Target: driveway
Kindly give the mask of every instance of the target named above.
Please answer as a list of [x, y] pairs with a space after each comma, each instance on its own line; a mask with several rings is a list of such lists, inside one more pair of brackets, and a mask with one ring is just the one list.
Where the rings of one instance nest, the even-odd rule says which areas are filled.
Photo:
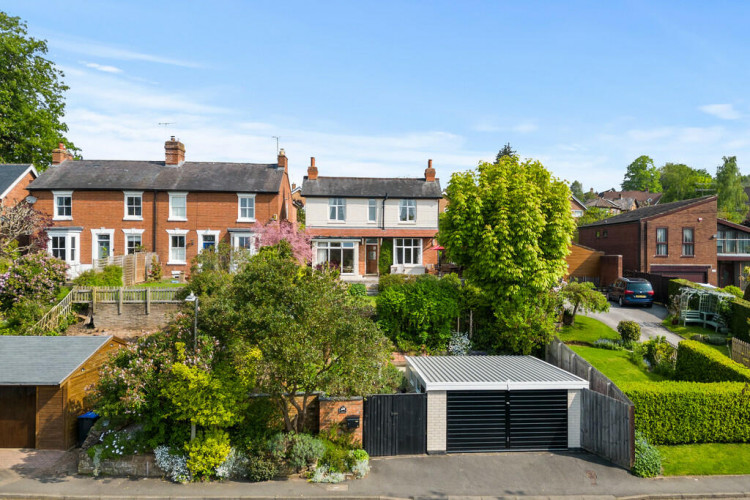
[[666, 308], [655, 303], [652, 308], [647, 308], [640, 306], [621, 306], [614, 302], [610, 302], [610, 311], [606, 313], [589, 313], [585, 315], [599, 320], [616, 330], [617, 325], [620, 321], [629, 320], [637, 322], [641, 327], [641, 341], [647, 340], [659, 336], [665, 336], [669, 343], [676, 347], [682, 337], [671, 332], [661, 325], [662, 322], [668, 315]]

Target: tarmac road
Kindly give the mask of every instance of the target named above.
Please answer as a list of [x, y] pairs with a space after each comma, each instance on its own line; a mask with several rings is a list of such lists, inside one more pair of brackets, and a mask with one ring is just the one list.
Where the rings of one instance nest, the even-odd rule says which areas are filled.
[[654, 304], [652, 308], [646, 308], [642, 306], [620, 306], [615, 302], [610, 302], [610, 311], [606, 313], [589, 313], [585, 315], [601, 321], [616, 330], [617, 324], [621, 321], [627, 320], [636, 321], [641, 327], [641, 341], [648, 340], [656, 336], [665, 336], [668, 342], [676, 347], [682, 337], [671, 332], [661, 325], [662, 322], [668, 315], [666, 308], [658, 304]]

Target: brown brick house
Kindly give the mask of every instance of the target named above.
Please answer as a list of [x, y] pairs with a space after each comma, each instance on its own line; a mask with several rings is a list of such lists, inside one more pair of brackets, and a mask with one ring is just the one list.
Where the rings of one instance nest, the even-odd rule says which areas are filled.
[[421, 274], [431, 271], [437, 263], [437, 250], [435, 246], [442, 192], [430, 159], [424, 177], [408, 178], [320, 177], [313, 157], [301, 190], [306, 202], [306, 230], [313, 240], [313, 264], [333, 263], [340, 266], [342, 278], [378, 277], [379, 273], [378, 264], [384, 244], [392, 249], [391, 272], [405, 274]]
[[39, 176], [33, 164], [0, 164], [0, 203], [7, 206], [12, 206], [25, 199], [30, 195], [27, 188], [30, 183]]
[[37, 199], [36, 208], [52, 216], [54, 225], [48, 229], [49, 251], [69, 264], [72, 276], [92, 267], [93, 260], [131, 253], [140, 248], [157, 253], [167, 275], [188, 270], [191, 259], [201, 251], [225, 241], [235, 247], [254, 248], [254, 228], [269, 221], [278, 219], [296, 221], [296, 208], [292, 205], [287, 159], [282, 149], [275, 164], [264, 164], [185, 161], [185, 146], [173, 137], [165, 143], [165, 159], [160, 161], [76, 160], [62, 146], [53, 152], [53, 165], [27, 188]]
[[716, 196], [708, 196], [700, 198], [647, 206], [578, 228], [580, 244], [604, 252], [608, 255], [622, 255], [622, 268], [624, 272], [635, 271], [674, 276], [714, 285], [718, 285], [717, 260], [717, 205]]

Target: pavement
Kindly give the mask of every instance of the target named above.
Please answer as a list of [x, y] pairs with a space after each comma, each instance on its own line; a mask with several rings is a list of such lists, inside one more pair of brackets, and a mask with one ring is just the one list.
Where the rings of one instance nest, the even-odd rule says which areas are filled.
[[668, 314], [667, 310], [663, 305], [655, 304], [650, 308], [646, 308], [642, 306], [621, 306], [615, 302], [610, 302], [610, 308], [609, 312], [603, 313], [588, 313], [585, 315], [601, 321], [616, 330], [618, 322], [626, 320], [636, 321], [641, 327], [641, 341], [648, 340], [657, 336], [664, 336], [670, 344], [676, 347], [683, 338], [667, 329], [661, 324]]
[[465, 498], [473, 497], [512, 498], [644, 499], [649, 498], [750, 498], [750, 475], [737, 476], [683, 477], [646, 479], [634, 477], [626, 471], [585, 452], [511, 452], [491, 454], [464, 454], [378, 458], [371, 460], [372, 471], [366, 478], [337, 484], [312, 484], [298, 477], [260, 483], [237, 482], [233, 481], [179, 485], [159, 479], [94, 477], [76, 476], [66, 465], [56, 472], [6, 469], [0, 471], [0, 499], [101, 499], [146, 498], [150, 499], [173, 498]]

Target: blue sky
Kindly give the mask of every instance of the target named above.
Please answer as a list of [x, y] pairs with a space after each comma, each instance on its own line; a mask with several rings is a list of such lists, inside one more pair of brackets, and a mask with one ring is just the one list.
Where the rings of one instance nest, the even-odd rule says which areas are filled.
[[48, 40], [49, 56], [66, 73], [68, 134], [88, 159], [162, 159], [164, 139], [175, 134], [186, 144], [188, 160], [275, 162], [277, 135], [289, 158], [292, 181], [301, 182], [311, 155], [315, 157], [321, 175], [384, 176], [420, 176], [431, 157], [445, 186], [451, 172], [473, 168], [480, 160], [490, 160], [507, 141], [524, 157], [538, 158], [558, 177], [600, 190], [620, 186], [627, 165], [639, 155], [649, 154], [659, 166], [670, 160], [714, 172], [723, 155], [736, 155], [743, 174], [750, 151], [750, 130], [748, 2], [611, 2], [391, 1], [355, 2], [145, 1], [5, 0], [2, 10], [27, 21], [31, 35]]

